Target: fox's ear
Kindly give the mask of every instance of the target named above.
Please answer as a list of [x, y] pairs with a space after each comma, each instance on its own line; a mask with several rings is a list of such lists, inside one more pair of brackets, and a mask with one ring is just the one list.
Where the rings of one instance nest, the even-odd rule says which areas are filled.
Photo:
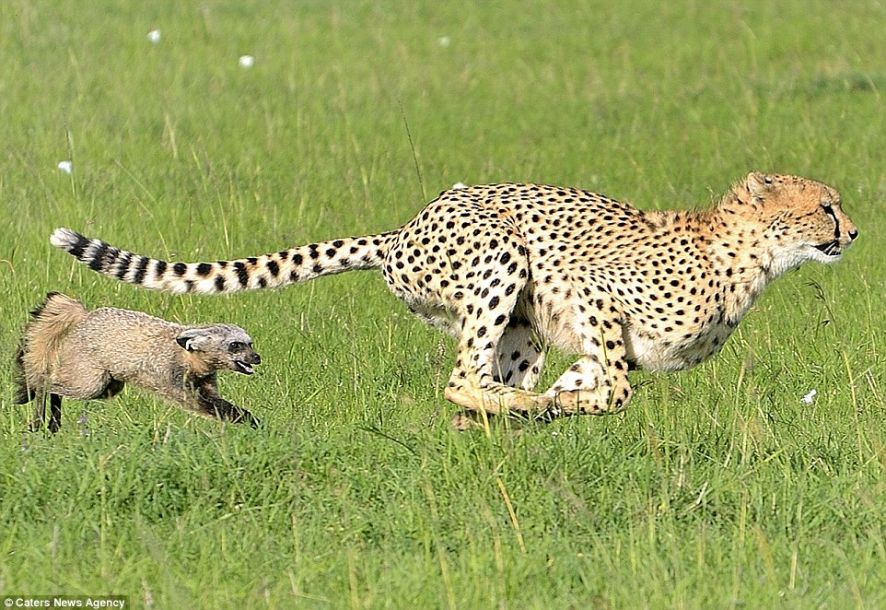
[[184, 331], [176, 337], [176, 342], [184, 349], [190, 352], [199, 351], [205, 346], [210, 339], [209, 335], [201, 329], [189, 329]]
[[773, 180], [771, 176], [757, 172], [750, 172], [745, 181], [745, 185], [752, 199], [753, 203], [761, 203], [771, 191], [773, 187]]

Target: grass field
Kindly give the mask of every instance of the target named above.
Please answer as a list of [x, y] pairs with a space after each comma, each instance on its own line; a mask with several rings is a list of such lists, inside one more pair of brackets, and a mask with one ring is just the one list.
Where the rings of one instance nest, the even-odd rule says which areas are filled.
[[[107, 2], [4, 0], [0, 5], [0, 204], [4, 225], [0, 235], [0, 373], [0, 594], [121, 594], [145, 608], [886, 608], [886, 214], [886, 5], [876, 1], [692, 2], [341, 2]], [[719, 356], [687, 373], [633, 376], [638, 392], [624, 415], [463, 434], [452, 431], [442, 389], [453, 359], [452, 343], [408, 315], [376, 274], [348, 274], [278, 291], [219, 298], [154, 294], [100, 277], [48, 245], [50, 230], [64, 224], [123, 246], [171, 259], [198, 260], [257, 254], [313, 240], [392, 229], [410, 218], [426, 201], [455, 182], [534, 181], [594, 189], [649, 209], [706, 205], [752, 169], [808, 175], [838, 186], [862, 237], [837, 266], [808, 265], [770, 287]], [[63, 430], [54, 437], [23, 432], [30, 410], [11, 405], [11, 357], [27, 312], [50, 290], [66, 291], [91, 305], [130, 307], [184, 322], [230, 321], [249, 329], [266, 360], [254, 378], [225, 376], [223, 392], [264, 419], [259, 431], [197, 419], [134, 389], [107, 404], [67, 402]], [[554, 379], [566, 361], [554, 356], [543, 383]], [[237, 66], [243, 53], [256, 57], [251, 70]], [[61, 160], [73, 161], [71, 176], [56, 168]], [[154, 45], [145, 36], [156, 27], [162, 38]], [[800, 401], [813, 388], [818, 394], [810, 406]]]

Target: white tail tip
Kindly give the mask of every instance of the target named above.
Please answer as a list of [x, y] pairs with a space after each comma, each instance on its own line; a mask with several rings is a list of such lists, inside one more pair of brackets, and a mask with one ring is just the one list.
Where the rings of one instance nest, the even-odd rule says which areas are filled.
[[53, 246], [64, 249], [68, 249], [72, 246], [77, 243], [79, 239], [79, 235], [73, 231], [67, 228], [57, 228], [50, 237], [50, 242]]

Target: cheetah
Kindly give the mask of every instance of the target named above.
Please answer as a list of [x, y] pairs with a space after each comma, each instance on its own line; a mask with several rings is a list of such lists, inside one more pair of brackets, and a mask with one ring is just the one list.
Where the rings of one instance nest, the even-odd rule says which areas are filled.
[[[859, 231], [842, 209], [840, 195], [834, 188], [808, 178], [753, 172], [735, 184], [712, 208], [695, 211], [644, 211], [600, 194], [565, 187], [507, 183], [454, 188], [443, 192], [401, 229], [373, 235], [323, 241], [246, 259], [198, 263], [171, 263], [128, 252], [64, 228], [55, 230], [50, 241], [94, 270], [132, 284], [178, 293], [224, 294], [244, 290], [272, 288], [351, 270], [380, 269], [390, 289], [421, 319], [457, 339], [456, 361], [444, 392], [446, 399], [465, 410], [453, 421], [460, 426], [479, 416], [506, 414], [547, 421], [563, 415], [620, 413], [632, 399], [629, 370], [674, 371], [689, 368], [716, 354], [766, 286], [777, 277], [807, 261], [834, 263], [857, 237]], [[577, 360], [544, 392], [534, 391], [550, 346], [577, 356]]]

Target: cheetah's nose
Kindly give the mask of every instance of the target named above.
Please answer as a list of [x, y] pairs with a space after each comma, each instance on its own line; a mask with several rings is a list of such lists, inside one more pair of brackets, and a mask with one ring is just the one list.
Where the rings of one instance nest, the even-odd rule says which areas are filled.
[[855, 229], [848, 231], [848, 235], [850, 239], [851, 240], [855, 240], [858, 236], [859, 232]]

